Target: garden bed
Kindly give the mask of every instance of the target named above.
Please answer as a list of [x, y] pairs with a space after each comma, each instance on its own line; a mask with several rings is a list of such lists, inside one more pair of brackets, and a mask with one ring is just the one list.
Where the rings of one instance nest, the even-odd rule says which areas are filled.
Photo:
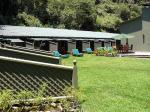
[[36, 92], [24, 90], [15, 94], [14, 93], [13, 91], [9, 90], [4, 90], [0, 91], [0, 112], [39, 112], [37, 111], [44, 112], [81, 112], [81, 104], [78, 98], [78, 96], [76, 90], [72, 89], [67, 90], [66, 95], [67, 96], [53, 97], [49, 96], [45, 96], [43, 89], [40, 89], [40, 91]]

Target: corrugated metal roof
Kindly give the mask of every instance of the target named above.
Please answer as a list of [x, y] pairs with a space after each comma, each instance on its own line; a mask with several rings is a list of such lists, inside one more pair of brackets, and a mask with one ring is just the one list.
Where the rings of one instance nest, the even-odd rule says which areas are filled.
[[46, 38], [30, 38], [33, 40], [39, 41], [44, 40], [42, 41], [46, 40], [49, 41], [47, 40], [52, 40], [54, 39]]
[[9, 40], [13, 43], [20, 42], [25, 42], [19, 39], [6, 39]]
[[5, 36], [20, 36], [37, 37], [48, 37], [46, 38], [50, 37], [67, 38], [113, 38], [113, 37], [118, 35], [119, 34], [111, 33], [100, 32], [84, 31], [73, 30], [61, 29], [47, 28], [33, 27], [17, 26], [1, 25], [0, 26], [0, 35]]
[[68, 41], [73, 39], [61, 39], [57, 38], [59, 39], [54, 39], [52, 40], [61, 41]]
[[83, 39], [78, 38], [76, 39], [72, 39], [75, 40], [79, 40], [83, 41], [81, 40], [90, 41], [88, 40], [94, 41], [96, 39], [91, 39], [87, 38], [85, 39], [81, 38]]

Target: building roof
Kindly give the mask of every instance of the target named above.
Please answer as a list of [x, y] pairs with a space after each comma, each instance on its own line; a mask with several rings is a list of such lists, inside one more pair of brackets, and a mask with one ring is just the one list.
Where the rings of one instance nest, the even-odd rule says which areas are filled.
[[58, 39], [54, 39], [52, 40], [61, 41], [68, 41], [72, 39], [62, 39], [56, 38]]
[[46, 38], [31, 38], [32, 40], [39, 41], [49, 40], [53, 40], [54, 39]]
[[6, 39], [9, 40], [13, 43], [20, 42], [25, 42], [19, 39]]
[[91, 39], [96, 38], [113, 38], [113, 37], [118, 35], [119, 34], [112, 33], [100, 32], [84, 31], [75, 30], [61, 29], [47, 28], [33, 27], [17, 26], [1, 25], [0, 26], [0, 36], [4, 36], [3, 37], [7, 36], [12, 38], [15, 37], [30, 37], [35, 38], [33, 37], [38, 37], [53, 38], [51, 37], [58, 38], [93, 38]]

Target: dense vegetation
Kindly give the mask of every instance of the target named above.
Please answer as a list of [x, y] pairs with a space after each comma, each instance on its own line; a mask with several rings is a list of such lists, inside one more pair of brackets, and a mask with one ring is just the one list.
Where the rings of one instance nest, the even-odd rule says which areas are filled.
[[141, 15], [141, 8], [139, 4], [140, 4], [141, 0], [2, 0], [0, 4], [0, 24], [22, 25], [31, 26], [50, 27], [59, 28], [76, 29], [97, 31], [95, 30], [102, 31], [117, 32], [118, 30], [118, 26], [123, 22], [137, 17]]

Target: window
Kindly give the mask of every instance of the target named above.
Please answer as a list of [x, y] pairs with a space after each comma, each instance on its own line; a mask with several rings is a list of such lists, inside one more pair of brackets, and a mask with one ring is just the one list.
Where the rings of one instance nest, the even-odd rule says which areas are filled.
[[145, 42], [145, 35], [143, 33], [143, 45]]

